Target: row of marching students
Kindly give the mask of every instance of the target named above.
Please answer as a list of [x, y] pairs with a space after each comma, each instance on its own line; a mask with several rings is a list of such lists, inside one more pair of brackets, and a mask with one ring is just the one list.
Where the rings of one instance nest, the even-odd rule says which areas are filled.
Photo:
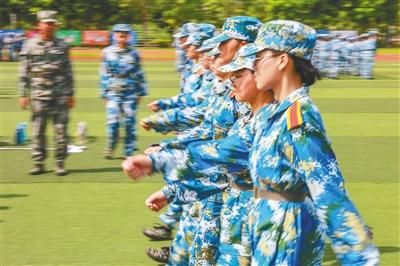
[[204, 33], [209, 24], [190, 25], [187, 39], [182, 40], [187, 56], [196, 62], [191, 66], [191, 74], [184, 75], [183, 91], [175, 97], [151, 103], [149, 107], [160, 112], [142, 121], [144, 127], [164, 133], [174, 131], [180, 132], [175, 138], [167, 140], [145, 151], [145, 155], [136, 155], [125, 160], [122, 165], [124, 172], [134, 179], [157, 172], [163, 172], [165, 186], [148, 197], [146, 204], [149, 209], [158, 211], [169, 203], [168, 218], [179, 217], [178, 231], [170, 247], [159, 250], [149, 249], [148, 254], [170, 265], [322, 265], [325, 240], [329, 239], [339, 261], [344, 265], [379, 265], [379, 253], [371, 238], [372, 234], [349, 197], [344, 187], [344, 182], [317, 108], [309, 97], [309, 87], [319, 78], [318, 71], [310, 64], [316, 40], [315, 29], [298, 22], [283, 20], [270, 21], [264, 24], [252, 17], [239, 16], [228, 18], [224, 23], [221, 33], [213, 37]]

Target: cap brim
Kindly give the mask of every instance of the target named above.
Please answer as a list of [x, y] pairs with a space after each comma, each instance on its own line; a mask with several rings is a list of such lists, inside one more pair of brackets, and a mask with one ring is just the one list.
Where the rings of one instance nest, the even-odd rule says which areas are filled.
[[173, 37], [178, 38], [183, 38], [189, 36], [189, 34], [188, 34], [177, 33], [173, 35]]
[[222, 33], [209, 39], [209, 42], [212, 43], [219, 43], [224, 42], [228, 40], [233, 39], [224, 33]]
[[232, 62], [223, 66], [218, 69], [221, 72], [227, 73], [230, 72], [234, 72], [241, 69], [246, 68], [242, 66], [237, 64], [236, 63], [232, 61]]
[[209, 56], [214, 56], [220, 54], [219, 50], [214, 48], [214, 49], [209, 50], [211, 51], [206, 52], [206, 55]]
[[197, 49], [194, 51], [199, 52], [205, 52], [210, 50], [214, 48], [206, 47], [201, 47]]
[[245, 49], [238, 55], [241, 56], [249, 56], [257, 53], [265, 49], [266, 49], [266, 47], [258, 45], [254, 43], [251, 43], [246, 45], [246, 49]]

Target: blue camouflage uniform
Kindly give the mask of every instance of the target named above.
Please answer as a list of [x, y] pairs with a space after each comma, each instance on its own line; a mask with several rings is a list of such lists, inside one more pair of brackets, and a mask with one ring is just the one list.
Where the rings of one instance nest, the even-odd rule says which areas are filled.
[[[197, 104], [209, 94], [209, 85], [205, 86], [209, 83], [209, 80], [214, 78], [211, 71], [204, 71], [206, 72], [201, 74], [193, 73], [188, 79], [185, 84], [185, 90], [178, 95], [168, 99], [159, 100], [158, 105], [160, 109], [168, 109], [167, 111], [161, 112], [144, 119], [143, 122], [152, 127], [153, 125], [152, 121], [157, 121], [168, 117], [169, 110], [179, 109], [185, 106], [193, 106]], [[202, 23], [197, 25], [188, 30], [190, 33], [186, 42], [185, 45], [195, 45], [199, 46], [205, 39], [212, 37], [215, 29], [214, 25]], [[173, 227], [179, 220], [182, 215], [182, 205], [173, 203], [168, 206], [168, 210], [160, 216], [162, 222], [169, 227]], [[168, 133], [166, 126], [162, 126], [158, 132], [164, 133]], [[186, 231], [188, 226], [183, 226], [188, 222], [184, 222], [179, 226], [184, 227]], [[189, 206], [183, 206], [184, 210], [189, 209]], [[172, 255], [177, 254], [176, 250], [173, 250]], [[156, 129], [159, 123], [155, 123], [154, 128]], [[185, 211], [183, 215], [184, 215], [188, 212]], [[199, 122], [194, 125], [196, 125], [201, 122]], [[190, 126], [186, 127], [190, 129]]]
[[360, 76], [365, 79], [372, 79], [373, 75], [372, 76], [372, 71], [374, 63], [374, 61], [376, 46], [375, 32], [370, 32], [365, 34], [365, 39], [361, 41], [360, 61]]
[[[377, 265], [379, 261], [379, 254], [369, 235], [369, 230], [345, 191], [343, 178], [338, 167], [337, 161], [326, 134], [319, 111], [310, 98], [307, 86], [296, 90], [279, 103], [276, 108], [265, 121], [265, 125], [256, 131], [252, 147], [249, 165], [255, 188], [255, 202], [249, 216], [250, 231], [253, 254], [252, 265], [321, 265], [324, 246], [322, 235], [327, 235], [331, 240], [333, 249], [342, 265]], [[278, 20], [268, 22], [261, 28], [254, 46], [249, 48], [243, 55], [252, 55], [267, 48], [288, 53], [305, 60], [310, 60], [316, 37], [315, 30], [299, 22]]]
[[[259, 126], [264, 119], [257, 114], [265, 112], [260, 112], [254, 115], [250, 113], [236, 121], [224, 139], [211, 141], [200, 141], [189, 144], [186, 150], [168, 150], [151, 156], [157, 170], [162, 170], [168, 176], [177, 181], [166, 186], [163, 191], [169, 200], [178, 200], [184, 202], [196, 200], [197, 201], [207, 198], [212, 191], [223, 185], [225, 181], [224, 174], [228, 177], [230, 186], [225, 190], [220, 220], [220, 240], [218, 254], [217, 265], [250, 265], [251, 252], [248, 223], [248, 213], [253, 202], [252, 182], [248, 168], [248, 155], [252, 145], [255, 128]], [[245, 59], [237, 57], [229, 64], [219, 69], [223, 72], [231, 72], [246, 68], [253, 69], [255, 56]], [[217, 179], [215, 177], [221, 177], [223, 181]], [[174, 167], [180, 162], [178, 168]], [[197, 177], [200, 180], [192, 180]]]
[[[193, 60], [187, 58], [184, 49], [182, 51], [186, 58], [184, 62], [183, 61], [183, 66], [180, 72], [181, 74], [180, 87], [181, 91], [182, 91], [185, 85], [186, 81], [193, 71]], [[181, 38], [183, 38], [188, 37], [191, 32], [194, 32], [198, 30], [198, 24], [189, 22], [182, 25], [179, 29], [177, 33], [172, 36], [177, 40]]]
[[[197, 92], [197, 90], [201, 87], [203, 75], [197, 74], [201, 67], [196, 61], [192, 67], [192, 72], [186, 79], [182, 89], [181, 93], [171, 98], [163, 99], [157, 101], [157, 106], [162, 110], [179, 107], [183, 107], [186, 103], [185, 99], [191, 98], [191, 95]], [[200, 46], [204, 40], [211, 38], [213, 35], [215, 30], [215, 26], [211, 24], [201, 23], [203, 24], [197, 24], [197, 27], [190, 32], [186, 41], [183, 45], [191, 45]]]
[[[183, 93], [178, 96], [170, 98], [168, 105], [176, 107], [168, 109], [149, 116], [143, 119], [142, 122], [157, 132], [164, 134], [174, 131], [183, 131], [192, 128], [197, 125], [200, 124], [209, 105], [220, 92], [224, 90], [223, 86], [226, 86], [218, 80], [210, 70], [206, 70], [202, 75], [201, 87], [196, 92], [184, 94]], [[212, 49], [216, 47], [218, 43], [209, 42], [210, 39], [203, 41], [201, 48], [197, 49], [200, 52], [204, 52]], [[216, 54], [210, 54], [210, 56], [214, 56]], [[167, 102], [166, 98], [163, 102]]]
[[[135, 129], [137, 102], [138, 97], [147, 95], [147, 86], [141, 66], [139, 54], [134, 48], [129, 46], [124, 49], [120, 48], [116, 45], [112, 45], [103, 49], [103, 57], [100, 69], [100, 91], [101, 97], [107, 101], [106, 105], [107, 121], [107, 150], [115, 150], [118, 141], [120, 121], [123, 116], [125, 128], [125, 137], [124, 156], [130, 156], [136, 148], [136, 129]], [[116, 24], [113, 28], [113, 32], [122, 31], [131, 32], [131, 30], [128, 24]]]
[[[228, 185], [228, 180], [226, 174], [211, 176], [209, 180], [217, 186], [211, 186], [207, 197], [200, 201], [200, 226], [192, 243], [189, 265], [214, 265], [218, 254], [220, 223], [220, 214], [223, 203], [222, 197], [223, 191]], [[218, 97], [205, 117], [204, 121], [197, 127], [180, 135], [176, 139], [165, 141], [160, 145], [165, 149], [173, 148], [183, 149], [190, 143], [202, 140], [207, 140], [224, 138], [237, 119], [245, 114], [249, 111], [248, 106], [237, 102], [231, 95], [231, 89], [224, 92]], [[218, 43], [226, 41], [233, 38], [248, 41], [254, 40], [260, 23], [257, 19], [249, 17], [233, 17], [226, 20], [221, 34], [215, 37]], [[192, 182], [192, 186], [196, 187], [200, 184], [202, 180], [197, 179]], [[186, 193], [190, 196], [194, 191], [189, 189]]]

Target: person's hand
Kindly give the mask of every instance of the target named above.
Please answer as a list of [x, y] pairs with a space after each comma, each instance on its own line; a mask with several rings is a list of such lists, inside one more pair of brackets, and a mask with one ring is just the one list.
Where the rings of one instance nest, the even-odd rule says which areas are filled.
[[19, 105], [21, 109], [27, 109], [29, 102], [29, 101], [28, 97], [20, 97], [19, 100]]
[[148, 109], [149, 109], [154, 112], [160, 111], [159, 110], [158, 101], [154, 101], [152, 102], [147, 105]]
[[148, 125], [143, 119], [142, 121], [141, 119], [140, 124], [146, 131], [149, 131], [151, 129], [150, 125]]
[[157, 212], [167, 205], [168, 203], [167, 199], [161, 190], [156, 192], [155, 192], [148, 197], [145, 202], [145, 205], [151, 210]]
[[134, 155], [136, 156], [129, 157], [125, 160], [123, 161], [121, 167], [122, 165], [123, 172], [128, 176], [134, 180], [136, 180], [146, 175], [150, 175], [152, 172], [152, 162], [150, 158], [148, 156], [144, 155]]
[[153, 146], [148, 148], [144, 151], [145, 156], [146, 155], [150, 155], [152, 153], [160, 151], [162, 148], [161, 146]]
[[75, 105], [75, 100], [73, 96], [68, 96], [67, 103], [68, 109], [72, 109]]

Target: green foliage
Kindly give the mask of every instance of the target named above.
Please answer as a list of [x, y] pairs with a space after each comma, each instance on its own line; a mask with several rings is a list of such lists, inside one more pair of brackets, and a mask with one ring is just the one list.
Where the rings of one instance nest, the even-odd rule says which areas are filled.
[[[350, 29], [362, 32], [372, 28], [377, 28], [382, 34], [386, 34], [389, 26], [397, 25], [399, 20], [399, 5], [397, 0], [299, 0], [295, 1], [279, 0], [156, 0], [149, 1], [145, 0], [87, 0], [83, 1], [77, 0], [34, 0], [30, 1], [24, 0], [8, 0], [0, 6], [0, 28], [9, 28], [9, 14], [17, 13], [19, 28], [30, 28], [35, 22], [35, 13], [42, 9], [52, 9], [60, 11], [61, 28], [82, 30], [87, 29], [108, 29], [115, 23], [141, 24], [145, 33], [152, 22], [160, 28], [159, 34], [170, 33], [180, 25], [188, 21], [199, 22], [208, 22], [220, 27], [226, 18], [235, 15], [245, 15], [257, 17], [263, 21], [274, 19], [286, 19], [299, 20], [318, 29]], [[148, 41], [154, 43], [167, 43], [165, 37], [158, 36]], [[169, 42], [172, 36], [168, 36]]]

